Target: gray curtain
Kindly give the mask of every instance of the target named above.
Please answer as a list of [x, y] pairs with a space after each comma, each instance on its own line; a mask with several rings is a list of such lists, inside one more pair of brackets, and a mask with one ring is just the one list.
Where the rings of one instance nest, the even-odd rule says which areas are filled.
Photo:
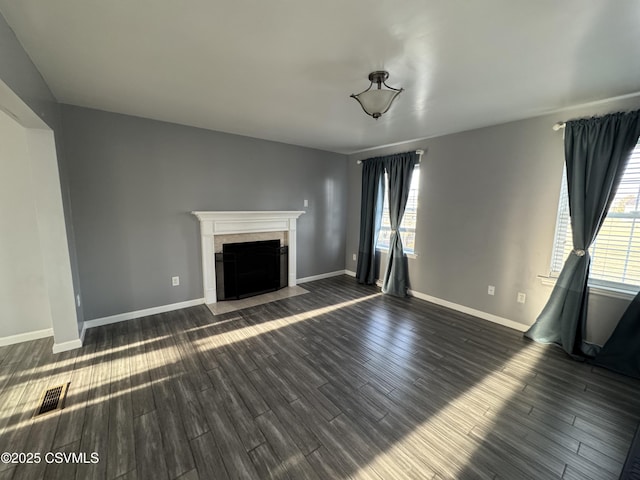
[[382, 288], [383, 293], [403, 297], [407, 295], [408, 270], [399, 229], [406, 206], [409, 194], [412, 176], [415, 165], [418, 160], [418, 155], [413, 151], [384, 157], [383, 159], [388, 178], [389, 208], [391, 231], [389, 251], [387, 257], [387, 263]]
[[360, 234], [356, 274], [356, 278], [359, 283], [371, 284], [375, 283], [375, 245], [380, 228], [383, 202], [383, 190], [384, 162], [379, 158], [364, 160], [362, 167], [362, 182], [360, 228]]
[[640, 294], [638, 294], [631, 303], [625, 312], [608, 341], [604, 345], [601, 350], [596, 356], [592, 363], [635, 378], [640, 378]]
[[567, 122], [565, 130], [565, 158], [566, 162], [570, 213], [574, 248], [567, 260], [549, 299], [537, 320], [524, 335], [538, 342], [560, 344], [568, 354], [593, 356], [596, 352], [594, 347], [584, 342], [586, 319], [587, 285], [590, 261], [588, 250], [596, 236], [605, 218], [631, 152], [636, 144], [640, 132], [639, 111], [628, 113], [618, 113], [601, 117]]

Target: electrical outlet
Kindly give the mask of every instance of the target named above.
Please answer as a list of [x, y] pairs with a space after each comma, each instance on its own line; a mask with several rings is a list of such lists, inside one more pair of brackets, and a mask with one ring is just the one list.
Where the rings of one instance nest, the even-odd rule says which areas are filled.
[[526, 294], [521, 292], [518, 292], [517, 297], [517, 302], [520, 303], [524, 304], [526, 300]]
[[172, 286], [178, 286], [180, 285], [180, 281], [179, 276], [173, 276], [171, 280], [172, 280]]
[[81, 305], [81, 301], [80, 294], [77, 294], [76, 297], [76, 301], [77, 307], [80, 307]]
[[488, 288], [488, 295], [495, 295], [495, 286], [491, 285], [489, 285]]
[[308, 199], [304, 199], [304, 207], [308, 207], [309, 203], [308, 204]]
[[357, 256], [354, 252], [352, 255], [353, 262], [354, 261], [358, 260], [357, 259]]

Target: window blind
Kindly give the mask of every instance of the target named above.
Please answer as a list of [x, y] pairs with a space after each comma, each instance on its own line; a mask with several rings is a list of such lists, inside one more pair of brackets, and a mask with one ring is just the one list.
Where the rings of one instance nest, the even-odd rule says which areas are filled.
[[[631, 155], [606, 218], [593, 244], [589, 250], [591, 257], [590, 279], [602, 284], [625, 285], [640, 286], [640, 142], [636, 146]], [[551, 270], [557, 276], [573, 247], [569, 212], [566, 170], [563, 175]]]

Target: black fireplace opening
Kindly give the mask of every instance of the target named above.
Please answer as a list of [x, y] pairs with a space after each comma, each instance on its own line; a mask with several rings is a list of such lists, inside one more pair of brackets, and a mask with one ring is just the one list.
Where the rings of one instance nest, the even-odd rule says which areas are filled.
[[223, 253], [216, 253], [217, 298], [221, 300], [239, 299], [278, 290], [287, 286], [288, 266], [288, 246], [280, 246], [280, 240], [259, 241], [223, 244]]

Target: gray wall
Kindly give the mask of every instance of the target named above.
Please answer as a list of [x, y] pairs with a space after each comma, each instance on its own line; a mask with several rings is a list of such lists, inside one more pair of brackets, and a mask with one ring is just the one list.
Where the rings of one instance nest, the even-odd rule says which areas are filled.
[[[606, 103], [551, 115], [355, 154], [349, 157], [349, 202], [346, 268], [354, 272], [356, 264], [351, 255], [358, 250], [361, 169], [356, 160], [390, 153], [422, 148], [426, 151], [422, 161], [416, 246], [417, 258], [409, 259], [410, 281], [412, 290], [528, 325], [534, 321], [549, 297], [551, 287], [542, 283], [538, 276], [549, 274], [563, 163], [563, 134], [550, 128], [556, 121], [640, 107], [640, 98], [630, 100]], [[588, 339], [600, 343], [606, 339], [628, 301], [591, 294]], [[517, 304], [517, 292], [527, 293], [526, 304]], [[495, 297], [487, 294], [488, 284], [496, 287]]]
[[[34, 111], [54, 131], [63, 204], [71, 264], [74, 292], [80, 295], [79, 273], [73, 231], [73, 221], [69, 194], [68, 173], [62, 140], [60, 120], [60, 107], [56, 100], [37, 69], [22, 47], [2, 15], [0, 15], [0, 79]], [[77, 319], [80, 327], [84, 320], [82, 306], [77, 311]]]
[[[91, 319], [203, 297], [199, 223], [189, 212], [195, 210], [307, 210], [298, 220], [298, 278], [344, 269], [347, 190], [347, 157], [338, 154], [123, 115], [64, 105], [62, 111], [65, 146], [70, 169], [70, 188], [86, 319]], [[180, 275], [180, 287], [171, 287], [172, 275]], [[309, 199], [309, 208], [303, 208], [303, 199]]]

